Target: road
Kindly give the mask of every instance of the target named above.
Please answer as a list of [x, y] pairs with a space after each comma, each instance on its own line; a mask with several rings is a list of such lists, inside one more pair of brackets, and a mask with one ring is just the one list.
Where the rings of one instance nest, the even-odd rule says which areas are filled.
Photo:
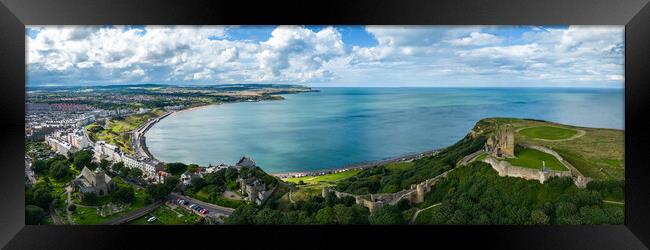
[[66, 212], [67, 219], [70, 225], [74, 225], [75, 224], [73, 220], [72, 219], [71, 212], [67, 207], [71, 205], [72, 204], [71, 195], [71, 191], [72, 191], [70, 187], [66, 187], [65, 189], [67, 194], [67, 198], [66, 203], [67, 205], [65, 210]]
[[464, 166], [466, 165], [472, 160], [478, 156], [485, 151], [483, 150], [479, 150], [475, 152], [462, 158], [457, 164], [457, 166]]
[[52, 206], [52, 202], [49, 207], [50, 215], [52, 219], [54, 224], [57, 225], [61, 225], [66, 223], [63, 223], [58, 215], [55, 210], [53, 204]]
[[25, 158], [25, 175], [28, 179], [28, 184], [31, 184], [36, 182], [36, 180], [34, 174], [34, 173], [31, 168], [31, 160], [27, 155]]
[[220, 215], [227, 216], [231, 215], [234, 211], [236, 209], [224, 207], [209, 203], [204, 202], [193, 198], [189, 197], [176, 193], [172, 193], [169, 195], [171, 200], [175, 200], [176, 198], [180, 198], [186, 200], [190, 202], [198, 205], [208, 210], [209, 210], [209, 212], [208, 216], [217, 217]]
[[434, 204], [428, 207], [422, 209], [418, 209], [414, 214], [410, 222], [412, 224], [413, 224], [415, 220], [419, 214], [419, 213], [423, 211], [437, 206], [441, 204], [442, 203], [438, 203]]
[[163, 204], [162, 201], [158, 201], [154, 203], [153, 203], [135, 211], [130, 212], [127, 214], [120, 217], [107, 222], [104, 224], [111, 225], [117, 225], [122, 224], [141, 217], [151, 212]]

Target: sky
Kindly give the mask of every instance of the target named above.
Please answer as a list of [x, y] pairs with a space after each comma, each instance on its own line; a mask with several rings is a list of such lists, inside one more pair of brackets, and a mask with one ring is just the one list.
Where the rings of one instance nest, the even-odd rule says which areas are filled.
[[27, 86], [73, 86], [152, 83], [182, 85], [243, 84], [250, 83], [278, 83], [299, 84], [317, 87], [573, 87], [624, 88], [624, 26], [28, 26], [26, 32]]

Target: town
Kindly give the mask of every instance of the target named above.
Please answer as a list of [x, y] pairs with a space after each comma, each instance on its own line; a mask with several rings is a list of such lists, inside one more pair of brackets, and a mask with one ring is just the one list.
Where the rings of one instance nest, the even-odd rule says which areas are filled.
[[[256, 86], [220, 85], [196, 88], [152, 85], [131, 85], [125, 86], [37, 89], [28, 92], [25, 131], [27, 144], [25, 160], [25, 171], [27, 191], [27, 221], [36, 224], [219, 224], [240, 205], [246, 203], [262, 205], [275, 189], [277, 181], [260, 170], [252, 159], [245, 157], [235, 164], [223, 164], [204, 166], [180, 163], [165, 163], [156, 159], [146, 148], [145, 133], [155, 123], [174, 112], [204, 105], [243, 101], [282, 100], [275, 94], [313, 91], [308, 88], [290, 85], [266, 85]], [[211, 185], [209, 193], [199, 191], [202, 185]]]

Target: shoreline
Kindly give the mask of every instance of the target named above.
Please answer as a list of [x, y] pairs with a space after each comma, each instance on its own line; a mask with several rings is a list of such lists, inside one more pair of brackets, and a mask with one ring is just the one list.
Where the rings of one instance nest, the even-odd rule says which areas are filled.
[[[278, 172], [273, 173], [267, 172], [268, 174], [282, 179], [307, 176], [317, 176], [335, 173], [352, 170], [362, 169], [366, 169], [371, 167], [400, 162], [408, 162], [428, 156], [434, 155], [445, 148], [441, 148], [414, 153], [408, 153], [383, 159], [348, 164], [341, 167], [311, 170], [296, 171]], [[221, 105], [225, 103], [210, 103], [172, 111], [169, 111], [162, 115], [152, 119], [136, 129], [133, 134], [138, 134], [135, 139], [136, 142], [135, 149], [138, 155], [142, 152], [146, 158], [163, 163], [165, 162], [156, 158], [149, 150], [146, 144], [146, 132], [157, 123], [164, 118], [182, 112], [191, 111], [215, 105]], [[253, 102], [267, 101], [269, 100], [257, 100]]]
[[299, 177], [310, 176], [317, 176], [330, 174], [347, 171], [361, 169], [365, 169], [373, 167], [387, 164], [392, 163], [404, 162], [408, 162], [429, 156], [434, 155], [445, 148], [441, 148], [439, 149], [430, 150], [417, 153], [409, 153], [384, 159], [379, 160], [362, 162], [345, 165], [341, 167], [326, 169], [296, 171], [282, 172], [270, 173], [268, 174], [282, 179]]
[[[131, 132], [133, 135], [132, 142], [137, 155], [159, 162], [164, 163], [164, 161], [159, 160], [151, 153], [146, 145], [146, 132], [157, 123], [164, 118], [178, 113], [187, 111], [191, 111], [215, 105], [221, 105], [225, 103], [223, 102], [217, 103], [210, 103], [201, 105], [193, 106], [177, 110], [168, 111], [164, 114], [157, 117], [153, 118]], [[253, 102], [270, 101], [275, 101], [272, 99], [268, 100], [241, 101], [229, 102], [225, 102], [226, 103]], [[303, 92], [284, 93], [287, 94], [294, 94], [314, 92], [321, 92], [318, 90], [312, 90]]]

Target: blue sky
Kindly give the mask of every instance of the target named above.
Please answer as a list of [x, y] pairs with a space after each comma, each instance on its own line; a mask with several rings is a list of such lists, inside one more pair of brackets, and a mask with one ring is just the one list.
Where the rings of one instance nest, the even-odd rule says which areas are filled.
[[58, 86], [150, 83], [203, 85], [237, 83], [293, 83], [321, 87], [327, 86], [418, 87], [581, 87], [622, 88], [624, 84], [624, 26], [341, 26], [31, 26], [26, 29], [27, 51], [27, 80], [29, 86]]

